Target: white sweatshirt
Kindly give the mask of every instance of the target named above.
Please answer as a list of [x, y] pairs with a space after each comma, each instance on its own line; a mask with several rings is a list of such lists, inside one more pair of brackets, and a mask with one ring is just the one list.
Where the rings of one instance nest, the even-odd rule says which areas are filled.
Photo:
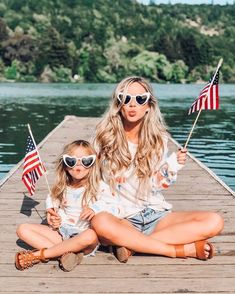
[[[149, 179], [150, 183], [151, 190], [147, 198], [145, 195], [137, 197], [138, 188], [139, 184], [139, 180], [135, 172], [135, 168], [133, 164], [130, 165], [128, 169], [122, 172], [121, 176], [127, 180], [122, 184], [117, 183], [115, 189], [115, 195], [119, 204], [119, 217], [124, 218], [131, 217], [145, 208], [148, 207], [158, 211], [171, 210], [172, 206], [170, 203], [166, 202], [163, 195], [161, 191], [162, 190], [167, 187], [175, 181], [177, 176], [177, 171], [182, 168], [182, 165], [178, 164], [176, 154], [172, 153], [170, 157], [167, 157], [167, 139], [165, 143], [164, 153], [161, 162], [158, 163], [155, 170], [156, 172], [160, 170], [161, 166], [166, 166], [167, 170], [166, 175], [164, 171], [160, 171], [163, 175], [165, 181], [158, 183], [155, 176], [153, 176]], [[128, 141], [129, 150], [131, 154], [132, 158], [134, 158], [137, 150], [138, 145]], [[103, 175], [104, 181], [108, 182], [109, 176], [108, 172], [105, 168], [105, 161], [104, 164], [104, 170]]]

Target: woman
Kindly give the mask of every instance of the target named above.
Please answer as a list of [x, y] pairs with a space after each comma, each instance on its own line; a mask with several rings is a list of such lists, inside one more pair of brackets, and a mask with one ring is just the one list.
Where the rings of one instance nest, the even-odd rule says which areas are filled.
[[102, 243], [112, 245], [117, 245], [115, 254], [119, 261], [126, 262], [133, 251], [138, 252], [162, 255], [172, 257], [194, 257], [205, 260], [213, 256], [213, 246], [206, 240], [220, 233], [223, 228], [223, 219], [217, 213], [201, 211], [183, 212], [171, 212], [172, 205], [167, 203], [160, 190], [167, 187], [176, 179], [176, 173], [185, 162], [187, 150], [183, 149], [178, 152], [177, 157], [173, 154], [170, 158], [167, 158], [167, 141], [168, 135], [166, 127], [151, 87], [147, 81], [140, 77], [128, 77], [120, 82], [114, 92], [110, 108], [98, 126], [95, 141], [95, 146], [98, 152], [103, 178], [112, 188], [114, 196], [118, 198], [121, 205], [120, 219], [106, 212], [102, 212], [93, 217], [92, 226]]

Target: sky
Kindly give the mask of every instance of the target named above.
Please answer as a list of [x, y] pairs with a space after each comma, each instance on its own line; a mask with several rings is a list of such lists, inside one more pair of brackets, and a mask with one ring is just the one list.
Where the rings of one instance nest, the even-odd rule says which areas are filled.
[[[212, 2], [212, 0], [170, 0], [171, 4], [181, 3], [190, 4], [211, 4]], [[233, 4], [234, 2], [234, 0], [213, 0], [214, 4], [224, 5], [227, 4]], [[165, 4], [169, 3], [169, 0], [155, 0], [156, 4]], [[148, 4], [149, 2], [149, 0], [139, 0], [137, 1], [145, 4]]]

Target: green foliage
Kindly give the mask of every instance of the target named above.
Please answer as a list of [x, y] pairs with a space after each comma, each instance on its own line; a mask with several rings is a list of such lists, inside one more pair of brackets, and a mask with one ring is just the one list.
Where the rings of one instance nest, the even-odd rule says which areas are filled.
[[71, 69], [63, 67], [63, 66], [58, 67], [60, 68], [55, 68], [53, 69], [54, 75], [54, 82], [70, 82], [71, 80]]
[[0, 3], [0, 17], [4, 16], [4, 15], [6, 12], [7, 8], [5, 4], [4, 3]]
[[162, 82], [185, 82], [207, 80], [215, 67], [220, 57], [224, 57], [223, 74], [223, 81], [228, 82], [235, 82], [235, 30], [234, 5], [221, 6], [217, 5], [156, 5], [153, 1], [148, 5], [143, 5], [134, 0], [117, 1], [109, 0], [10, 0], [2, 0], [0, 4], [0, 54], [2, 61], [2, 73], [9, 78], [24, 81], [38, 80], [43, 81], [66, 82], [72, 81], [73, 74], [79, 74], [79, 81], [98, 82], [116, 82], [129, 74], [142, 75], [153, 81]]
[[185, 81], [188, 71], [188, 66], [185, 65], [184, 61], [180, 60], [177, 60], [172, 66], [172, 73], [171, 71], [172, 76], [171, 77], [171, 81], [176, 83], [180, 83]]
[[160, 54], [156, 52], [150, 52], [145, 50], [132, 59], [131, 62], [130, 69], [132, 74], [136, 75], [140, 75], [150, 79], [153, 79], [157, 81], [164, 80], [170, 80], [171, 76], [171, 65], [163, 54]]
[[37, 82], [37, 78], [35, 76], [31, 75], [20, 75], [18, 79], [18, 81], [23, 82]]
[[18, 68], [18, 64], [17, 60], [13, 60], [12, 64], [11, 65], [11, 66], [5, 68], [5, 70], [4, 75], [6, 79], [11, 80], [15, 80], [19, 77]]

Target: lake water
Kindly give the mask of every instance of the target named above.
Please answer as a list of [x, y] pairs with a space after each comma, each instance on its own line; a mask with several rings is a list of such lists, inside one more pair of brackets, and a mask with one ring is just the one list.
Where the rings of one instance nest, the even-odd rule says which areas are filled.
[[[14, 83], [13, 84], [0, 83], [0, 179], [4, 177], [9, 170], [24, 157], [26, 139], [28, 134], [27, 127], [27, 123], [30, 123], [37, 144], [57, 125], [62, 121], [65, 115], [73, 115], [87, 117], [95, 116], [100, 117], [105, 110], [109, 102], [110, 97], [115, 85], [109, 84], [25, 84]], [[209, 167], [228, 185], [234, 190], [235, 186], [235, 89], [235, 85], [220, 85], [220, 109], [217, 111], [202, 111], [195, 130], [189, 144], [188, 148], [191, 153]], [[163, 85], [153, 84], [155, 94], [158, 98], [161, 109], [173, 138], [183, 145], [186, 140], [196, 115], [187, 116], [187, 112], [191, 104], [204, 85], [181, 85], [169, 84]]]

